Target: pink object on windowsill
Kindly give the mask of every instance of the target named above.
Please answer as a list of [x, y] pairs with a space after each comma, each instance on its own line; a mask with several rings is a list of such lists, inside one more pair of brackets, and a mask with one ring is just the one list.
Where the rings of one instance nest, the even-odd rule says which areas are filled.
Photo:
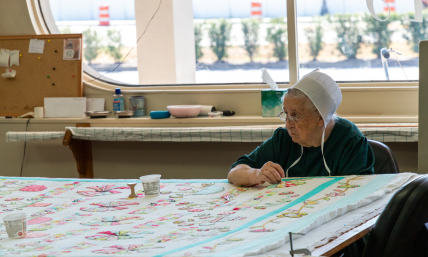
[[202, 108], [202, 106], [200, 105], [170, 105], [172, 106], [167, 106], [167, 108], [170, 114], [175, 117], [178, 118], [189, 118], [196, 117], [200, 112]]

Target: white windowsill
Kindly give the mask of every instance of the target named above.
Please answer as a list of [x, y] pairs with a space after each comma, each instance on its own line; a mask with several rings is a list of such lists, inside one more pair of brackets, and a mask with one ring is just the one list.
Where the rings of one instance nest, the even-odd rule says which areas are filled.
[[[99, 80], [92, 81], [93, 78], [84, 73], [83, 76], [84, 85], [108, 92], [114, 92], [114, 88], [121, 87], [122, 91], [130, 93], [143, 93], [147, 94], [158, 93], [181, 93], [222, 92], [229, 93], [234, 91], [239, 92], [251, 92], [269, 89], [268, 84], [253, 83], [255, 84], [237, 84], [233, 83], [227, 84], [211, 84], [207, 85], [203, 84], [187, 85], [146, 85], [143, 87], [123, 87], [103, 82]], [[344, 83], [338, 83], [338, 84], [342, 91], [374, 91], [397, 90], [418, 90], [418, 82], [388, 82], [366, 81], [368, 82]], [[278, 84], [279, 88], [287, 89], [293, 85], [289, 84], [284, 84]], [[91, 81], [88, 83], [84, 81]]]
[[[240, 126], [263, 125], [283, 125], [279, 118], [275, 117], [247, 116], [230, 116], [232, 117], [212, 118], [205, 117], [187, 118], [150, 119], [150, 117], [136, 118], [100, 118], [96, 119], [84, 118], [53, 118], [31, 119], [30, 124], [59, 124], [82, 123], [90, 123], [93, 127], [97, 126], [138, 127], [192, 127], [225, 126]], [[418, 120], [418, 116], [398, 116], [376, 115], [342, 115], [341, 117], [349, 120], [357, 124], [377, 123], [382, 124], [410, 123], [417, 124]], [[26, 123], [28, 119], [26, 118], [13, 118], [11, 119], [0, 119], [0, 124], [13, 124]]]

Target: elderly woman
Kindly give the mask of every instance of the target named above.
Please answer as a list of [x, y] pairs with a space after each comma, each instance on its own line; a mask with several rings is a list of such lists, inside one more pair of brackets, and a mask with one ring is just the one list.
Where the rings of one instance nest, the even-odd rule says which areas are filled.
[[373, 174], [374, 154], [367, 140], [352, 122], [335, 116], [334, 114], [342, 99], [341, 92], [336, 82], [326, 74], [318, 71], [314, 71], [304, 77], [285, 93], [283, 100], [283, 111], [278, 115], [285, 123], [285, 128], [278, 128], [272, 137], [263, 143], [248, 155], [243, 155], [233, 164], [228, 176], [228, 180], [235, 185], [246, 186], [267, 182], [272, 184], [281, 182], [281, 178], [290, 177], [357, 175]]

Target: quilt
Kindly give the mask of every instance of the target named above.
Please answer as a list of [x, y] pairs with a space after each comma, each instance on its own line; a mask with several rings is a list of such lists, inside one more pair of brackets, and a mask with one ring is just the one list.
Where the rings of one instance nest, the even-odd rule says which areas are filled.
[[[267, 184], [250, 187], [236, 187], [224, 180], [161, 180], [160, 195], [155, 197], [145, 197], [141, 182], [135, 187], [138, 198], [128, 198], [131, 191], [127, 183], [139, 181], [131, 180], [26, 178], [8, 177], [0, 177], [0, 255], [15, 256], [214, 256], [240, 256], [263, 253], [279, 247], [288, 242], [288, 232], [305, 233], [347, 212], [381, 198], [387, 193], [400, 187], [415, 176], [414, 173], [359, 176], [288, 178], [277, 184]], [[8, 239], [2, 217], [12, 213], [27, 213], [27, 237], [20, 239]]]

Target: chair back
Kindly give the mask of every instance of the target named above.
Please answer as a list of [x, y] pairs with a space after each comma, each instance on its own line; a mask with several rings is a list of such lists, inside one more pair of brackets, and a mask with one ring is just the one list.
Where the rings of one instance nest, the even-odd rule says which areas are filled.
[[411, 182], [396, 192], [384, 210], [379, 217], [370, 234], [364, 252], [363, 257], [367, 257], [424, 256], [428, 253], [428, 229], [425, 224], [428, 222], [428, 210], [426, 206], [428, 206], [428, 174]]
[[368, 139], [368, 141], [373, 150], [375, 156], [375, 160], [374, 169], [375, 174], [386, 174], [399, 173], [399, 170], [397, 162], [393, 153], [391, 149], [386, 145], [380, 142]]

